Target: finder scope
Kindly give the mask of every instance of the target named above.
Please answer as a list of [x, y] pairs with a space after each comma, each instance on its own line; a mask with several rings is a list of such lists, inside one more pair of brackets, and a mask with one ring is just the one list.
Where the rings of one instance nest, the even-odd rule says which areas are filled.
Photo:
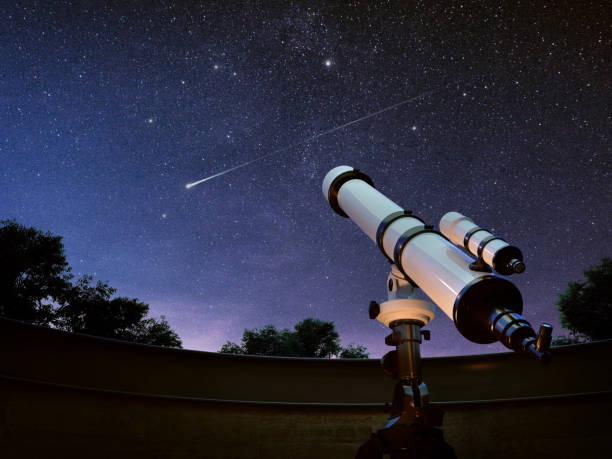
[[457, 212], [447, 212], [440, 221], [440, 229], [443, 235], [457, 245], [464, 248], [473, 255], [477, 257], [477, 262], [472, 264], [472, 269], [483, 269], [482, 265], [492, 267], [498, 274], [507, 275], [524, 272], [525, 266], [522, 253], [517, 247], [509, 245], [506, 241], [477, 225], [470, 219]]
[[[455, 212], [446, 215], [441, 226], [451, 240], [408, 210], [402, 208], [375, 189], [372, 181], [365, 173], [348, 166], [338, 166], [330, 171], [323, 180], [322, 191], [329, 204], [335, 212], [354, 221], [361, 230], [376, 243], [382, 252], [414, 286], [418, 286], [455, 324], [460, 333], [469, 340], [478, 343], [490, 343], [498, 340], [511, 349], [529, 354], [541, 360], [549, 358], [547, 350], [550, 343], [550, 325], [542, 325], [538, 338], [527, 321], [522, 317], [523, 303], [521, 293], [513, 283], [498, 275], [469, 267], [475, 260], [452, 243], [469, 233], [463, 229], [468, 226], [475, 227], [472, 221]], [[490, 239], [482, 251], [485, 263], [490, 263], [500, 273], [507, 272], [508, 261], [504, 267], [494, 260], [508, 244]], [[480, 247], [484, 238], [477, 238], [474, 230], [469, 239], [475, 238], [469, 246], [473, 248], [477, 240]], [[514, 272], [521, 272], [515, 261], [510, 261]], [[522, 253], [520, 257], [515, 254], [509, 259], [522, 261]]]

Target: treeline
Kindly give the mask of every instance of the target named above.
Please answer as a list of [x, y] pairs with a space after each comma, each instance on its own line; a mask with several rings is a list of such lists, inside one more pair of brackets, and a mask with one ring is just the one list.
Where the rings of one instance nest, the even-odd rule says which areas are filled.
[[[105, 282], [95, 281], [87, 274], [75, 280], [65, 256], [61, 237], [23, 226], [13, 221], [0, 221], [0, 315], [6, 317], [62, 330], [167, 347], [182, 347], [181, 339], [162, 315], [159, 319], [148, 317], [149, 305], [136, 299], [118, 296], [113, 297], [117, 291]], [[570, 283], [557, 302], [562, 326], [569, 331], [569, 335], [557, 336], [553, 344], [564, 344], [612, 338], [612, 260], [605, 256], [598, 265], [592, 266], [583, 271], [585, 280]], [[295, 325], [293, 330], [279, 330], [271, 325], [244, 331], [241, 344], [226, 342], [219, 351], [224, 353], [329, 358], [368, 358], [365, 346], [353, 344], [342, 348], [334, 323], [308, 318]]]
[[112, 296], [117, 292], [108, 283], [99, 281], [94, 283], [92, 277], [87, 275], [75, 280], [65, 256], [61, 237], [32, 228], [27, 228], [13, 221], [1, 221], [0, 230], [0, 315], [10, 318], [67, 331], [154, 345], [172, 347], [181, 347], [182, 343], [177, 333], [173, 331], [164, 316], [159, 319], [147, 317], [149, 305], [136, 299]]
[[287, 329], [279, 330], [272, 325], [267, 325], [259, 329], [245, 330], [242, 338], [241, 345], [228, 341], [222, 347], [219, 352], [223, 353], [276, 356], [308, 357], [319, 358], [368, 358], [369, 354], [364, 346], [352, 343], [345, 347], [340, 346], [340, 338], [333, 322], [311, 318], [307, 318], [296, 324], [293, 331]]
[[[0, 316], [67, 331], [147, 344], [170, 347], [182, 347], [181, 339], [162, 315], [159, 319], [148, 317], [149, 305], [134, 298], [115, 296], [116, 290], [106, 282], [94, 281], [92, 276], [86, 275], [76, 279], [66, 258], [61, 236], [26, 227], [14, 221], [0, 221]], [[310, 318], [297, 324], [294, 331], [278, 330], [271, 324], [260, 329], [245, 330], [241, 345], [229, 342], [224, 345], [220, 352], [265, 355], [314, 357], [367, 358], [366, 347], [358, 345], [340, 346], [339, 336], [333, 323]]]

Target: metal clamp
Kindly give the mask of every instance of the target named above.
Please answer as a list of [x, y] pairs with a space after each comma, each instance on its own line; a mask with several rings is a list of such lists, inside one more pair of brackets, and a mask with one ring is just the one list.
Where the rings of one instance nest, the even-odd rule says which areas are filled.
[[424, 224], [424, 221], [420, 218], [414, 215], [411, 210], [404, 210], [400, 211], [394, 212], [385, 217], [381, 222], [378, 227], [376, 236], [376, 240], [377, 244], [384, 256], [388, 259], [390, 263], [394, 263], [393, 259], [386, 254], [383, 247], [383, 239], [386, 231], [391, 224], [397, 220], [403, 217], [409, 217], [414, 218], [420, 221]]
[[469, 241], [473, 234], [480, 231], [485, 231], [490, 232], [482, 227], [476, 226], [467, 231], [464, 237], [463, 245], [465, 249], [469, 252]]
[[428, 232], [436, 233], [443, 237], [438, 231], [433, 230], [433, 226], [427, 225], [419, 225], [403, 233], [398, 240], [394, 249], [394, 262], [397, 267], [400, 271], [405, 277], [414, 287], [418, 287], [416, 283], [408, 276], [403, 268], [401, 261], [401, 254], [406, 245], [415, 237], [420, 234]]

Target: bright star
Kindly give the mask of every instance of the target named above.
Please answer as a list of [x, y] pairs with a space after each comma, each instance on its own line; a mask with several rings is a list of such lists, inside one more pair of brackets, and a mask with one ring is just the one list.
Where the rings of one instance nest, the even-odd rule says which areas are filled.
[[327, 59], [325, 62], [325, 66], [328, 67], [329, 67], [333, 64], [332, 63], [331, 59]]

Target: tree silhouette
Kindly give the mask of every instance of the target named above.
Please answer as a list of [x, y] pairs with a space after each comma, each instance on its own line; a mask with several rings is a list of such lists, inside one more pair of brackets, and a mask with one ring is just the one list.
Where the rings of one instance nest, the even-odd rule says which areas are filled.
[[64, 300], [64, 294], [70, 286], [70, 269], [66, 260], [61, 237], [42, 232], [33, 228], [27, 228], [13, 221], [1, 221], [0, 233], [0, 315], [45, 326], [49, 325], [53, 318], [53, 303]]
[[367, 358], [370, 356], [367, 352], [367, 348], [362, 345], [358, 345], [351, 343], [346, 347], [342, 348], [338, 356], [339, 358], [348, 359], [353, 359], [351, 358], [360, 359]]
[[341, 351], [341, 347], [339, 343], [339, 335], [333, 322], [327, 322], [312, 318], [307, 318], [295, 325], [295, 335], [299, 344], [299, 350], [300, 356], [324, 358], [336, 355]]
[[42, 232], [33, 228], [27, 228], [13, 221], [3, 221], [0, 230], [0, 255], [2, 262], [0, 269], [0, 315], [44, 326], [53, 326], [62, 330], [161, 346], [182, 347], [178, 336], [170, 327], [164, 316], [159, 320], [146, 318], [150, 306], [138, 300], [121, 297], [111, 298], [117, 291], [106, 283], [98, 281], [94, 286], [92, 276], [84, 276], [74, 283], [65, 255], [61, 237]]
[[149, 305], [138, 300], [122, 297], [110, 298], [117, 291], [106, 283], [98, 281], [95, 285], [91, 285], [93, 278], [89, 276], [84, 276], [67, 292], [67, 301], [57, 309], [54, 324], [59, 328], [69, 331], [147, 344], [176, 347], [181, 347], [181, 342], [178, 336], [170, 327], [164, 316], [159, 322], [154, 319], [145, 318], [149, 311]]
[[585, 336], [593, 340], [598, 340], [612, 338], [612, 259], [604, 257], [599, 264], [588, 268], [583, 271], [586, 281], [582, 282], [570, 282], [566, 291], [560, 295], [557, 305], [561, 315], [561, 325], [569, 330], [575, 336]]
[[295, 356], [299, 355], [298, 344], [296, 338], [293, 333], [286, 329], [278, 331], [273, 325], [266, 325], [260, 329], [256, 328], [252, 330], [246, 329], [243, 334], [241, 345], [228, 341], [222, 347], [219, 352], [223, 353], [257, 355], [282, 356]]
[[296, 324], [293, 332], [285, 329], [279, 331], [272, 325], [266, 325], [260, 329], [256, 328], [252, 330], [246, 329], [243, 334], [241, 345], [228, 341], [221, 348], [219, 353], [279, 356], [308, 357], [329, 358], [335, 356], [341, 358], [369, 358], [364, 346], [352, 344], [345, 348], [341, 347], [339, 343], [339, 335], [335, 328], [334, 323], [312, 318], [307, 318]]

